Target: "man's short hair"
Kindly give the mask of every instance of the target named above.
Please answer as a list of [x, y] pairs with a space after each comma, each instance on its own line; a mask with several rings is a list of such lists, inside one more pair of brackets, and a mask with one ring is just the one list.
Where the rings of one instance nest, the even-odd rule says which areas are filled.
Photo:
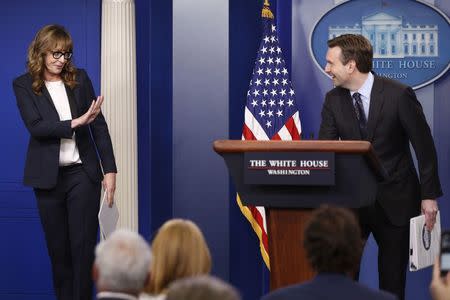
[[353, 273], [358, 269], [363, 247], [360, 228], [356, 218], [353, 212], [345, 208], [335, 207], [327, 205], [323, 205], [314, 212], [305, 229], [304, 247], [306, 251], [308, 260], [313, 269], [318, 272], [345, 273]]
[[236, 289], [227, 283], [215, 277], [208, 275], [203, 275], [201, 276], [197, 276], [180, 279], [171, 284], [168, 291], [166, 300], [210, 300], [214, 299], [227, 300], [239, 300], [241, 299]]
[[105, 290], [115, 292], [140, 292], [143, 288], [148, 278], [150, 269], [151, 253], [148, 243], [137, 233], [124, 229], [119, 229], [112, 233], [108, 238], [97, 245], [95, 252], [96, 256], [95, 261], [95, 266], [98, 272], [97, 287], [101, 287]]
[[351, 60], [355, 61], [357, 69], [362, 73], [369, 73], [372, 69], [373, 50], [372, 46], [369, 41], [363, 35], [353, 34], [343, 34], [328, 41], [327, 43], [329, 48], [339, 47], [342, 51], [341, 62], [345, 65]]

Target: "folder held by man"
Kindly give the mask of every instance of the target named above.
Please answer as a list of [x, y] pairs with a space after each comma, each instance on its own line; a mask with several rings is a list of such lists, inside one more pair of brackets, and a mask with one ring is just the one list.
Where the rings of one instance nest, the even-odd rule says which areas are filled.
[[427, 230], [425, 223], [425, 215], [421, 215], [410, 219], [410, 262], [409, 267], [410, 271], [416, 271], [427, 267], [432, 266], [440, 250], [440, 239], [441, 233], [440, 214], [438, 210], [436, 217], [436, 223], [431, 231]]

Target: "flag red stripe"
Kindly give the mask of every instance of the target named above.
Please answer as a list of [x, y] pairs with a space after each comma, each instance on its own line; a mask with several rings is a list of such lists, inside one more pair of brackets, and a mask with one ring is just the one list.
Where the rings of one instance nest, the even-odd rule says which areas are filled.
[[281, 137], [277, 134], [279, 133], [275, 134], [272, 138], [272, 140], [281, 140]]
[[262, 241], [267, 253], [269, 252], [268, 243], [268, 239], [266, 230], [264, 228], [265, 218], [264, 220], [258, 209], [254, 206], [247, 206], [250, 210], [254, 219], [256, 220], [262, 230]]
[[[268, 254], [268, 239], [266, 231], [264, 228], [265, 222], [265, 220], [256, 207], [251, 205], [246, 206], [250, 211], [252, 215], [253, 219], [255, 219], [261, 229], [262, 235], [261, 233], [262, 242], [263, 246]], [[256, 140], [256, 138], [246, 124], [244, 124], [243, 127], [243, 136], [245, 140]]]
[[249, 129], [245, 123], [244, 122], [243, 129], [243, 136], [245, 140], [256, 140], [256, 138], [253, 134], [251, 130]]
[[285, 125], [287, 129], [290, 133], [292, 137], [292, 140], [298, 140], [300, 139], [300, 135], [298, 129], [295, 124], [293, 117], [289, 118]]

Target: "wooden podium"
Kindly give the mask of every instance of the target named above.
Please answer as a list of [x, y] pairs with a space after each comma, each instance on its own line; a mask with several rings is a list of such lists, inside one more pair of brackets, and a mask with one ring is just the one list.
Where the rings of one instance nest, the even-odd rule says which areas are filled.
[[[377, 181], [385, 177], [384, 172], [369, 142], [363, 141], [254, 141], [229, 140], [217, 140], [213, 145], [215, 151], [223, 157], [234, 182], [237, 191], [244, 205], [264, 206], [266, 208], [269, 243], [270, 273], [270, 286], [271, 290], [308, 280], [313, 277], [314, 273], [308, 264], [303, 246], [303, 231], [313, 209], [325, 203], [354, 208], [363, 207], [369, 205], [375, 201], [377, 186]], [[278, 154], [287, 155], [297, 153], [308, 153], [310, 157], [324, 152], [331, 153], [334, 159], [334, 184], [329, 185], [320, 183], [313, 185], [300, 183], [286, 185], [278, 183], [247, 183], [248, 179], [244, 174], [248, 168], [246, 157], [247, 153], [256, 153], [260, 156]]]

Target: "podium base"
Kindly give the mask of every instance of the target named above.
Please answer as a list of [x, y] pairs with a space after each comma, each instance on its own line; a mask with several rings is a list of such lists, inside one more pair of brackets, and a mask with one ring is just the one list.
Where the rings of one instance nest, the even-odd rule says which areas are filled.
[[[290, 209], [284, 208], [266, 208], [268, 224], [269, 248], [271, 272], [270, 273], [270, 287], [271, 291], [285, 286], [303, 282], [312, 279], [316, 273], [311, 268], [307, 260], [306, 253], [303, 247], [304, 231], [306, 225], [311, 216], [313, 209], [305, 208]], [[269, 237], [276, 236], [276, 241]]]

